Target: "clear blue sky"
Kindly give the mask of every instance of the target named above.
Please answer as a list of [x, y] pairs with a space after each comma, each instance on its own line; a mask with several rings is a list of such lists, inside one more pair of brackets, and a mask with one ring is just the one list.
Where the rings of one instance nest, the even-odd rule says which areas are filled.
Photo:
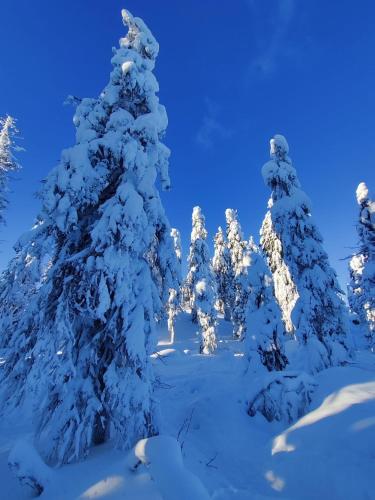
[[174, 191], [162, 195], [171, 224], [181, 229], [186, 256], [192, 206], [199, 204], [205, 213], [210, 236], [223, 221], [225, 207], [237, 208], [244, 231], [257, 237], [270, 193], [264, 185], [260, 172], [261, 166], [268, 159], [269, 139], [274, 133], [283, 133], [289, 141], [290, 152], [304, 189], [312, 199], [314, 217], [325, 239], [325, 246], [343, 284], [346, 280], [346, 262], [340, 261], [356, 243], [355, 224], [357, 209], [354, 194], [357, 184], [364, 179], [375, 194], [375, 5], [373, 1], [321, 0], [212, 0], [180, 2], [175, 0], [66, 0], [59, 2], [48, 0], [2, 0], [0, 40], [1, 51], [0, 116], [9, 113], [17, 118], [26, 152], [19, 156], [24, 168], [12, 185], [7, 227], [1, 230], [0, 268], [4, 268], [12, 254], [12, 246], [19, 235], [30, 227], [41, 203], [35, 197], [40, 181], [59, 160], [61, 150], [74, 143], [73, 108], [61, 105], [68, 94], [84, 97], [97, 96], [106, 83], [110, 69], [111, 48], [125, 32], [120, 15], [122, 6], [143, 18], [161, 44], [156, 73], [160, 86], [160, 100], [167, 108], [170, 122], [165, 143], [172, 149], [170, 168]]

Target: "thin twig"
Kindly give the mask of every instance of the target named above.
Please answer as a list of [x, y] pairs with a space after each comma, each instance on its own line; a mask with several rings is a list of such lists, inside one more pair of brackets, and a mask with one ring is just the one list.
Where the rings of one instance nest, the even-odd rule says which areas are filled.
[[161, 355], [157, 352], [153, 353], [157, 356], [157, 360], [158, 358], [164, 365], [168, 365], [167, 364]]
[[190, 427], [193, 415], [195, 408], [193, 408], [191, 412], [190, 417], [187, 423], [186, 430], [184, 438], [185, 436], [185, 438], [181, 445], [181, 451], [182, 451], [184, 446], [185, 440], [188, 434]]
[[218, 469], [218, 467], [214, 465], [212, 465], [212, 462], [217, 458], [218, 454], [217, 452], [205, 465], [208, 467], [209, 467], [213, 468]]
[[179, 440], [179, 439], [184, 429], [186, 428], [184, 436], [184, 440], [181, 443], [181, 450], [182, 450], [184, 445], [185, 439], [189, 431], [193, 415], [195, 408], [192, 408], [192, 409], [189, 416], [185, 418], [181, 427], [178, 432], [177, 437], [178, 442]]
[[156, 379], [155, 385], [157, 388], [164, 389], [170, 389], [175, 388], [175, 386], [168, 384], [164, 382], [162, 382], [158, 379]]

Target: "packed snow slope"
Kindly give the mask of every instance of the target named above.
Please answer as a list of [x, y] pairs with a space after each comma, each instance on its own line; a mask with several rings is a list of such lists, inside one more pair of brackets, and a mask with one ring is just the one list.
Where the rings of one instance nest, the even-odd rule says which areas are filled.
[[160, 328], [158, 351], [152, 357], [157, 379], [156, 396], [160, 402], [161, 436], [142, 441], [129, 453], [112, 450], [109, 443], [95, 448], [88, 459], [83, 462], [53, 470], [41, 467], [28, 444], [28, 424], [19, 420], [1, 421], [0, 450], [0, 499], [19, 500], [30, 497], [29, 492], [18, 484], [7, 465], [9, 454], [18, 440], [16, 451], [40, 469], [46, 487], [40, 498], [51, 500], [70, 499], [177, 500], [255, 500], [275, 498], [297, 500], [306, 499], [355, 500], [375, 498], [375, 355], [360, 351], [355, 362], [345, 368], [332, 368], [319, 373], [315, 378], [318, 384], [309, 412], [294, 424], [269, 423], [261, 416], [249, 417], [246, 412], [246, 395], [251, 388], [251, 380], [244, 376], [245, 361], [242, 355], [242, 343], [232, 339], [230, 323], [222, 321], [219, 326], [220, 340], [215, 355], [200, 355], [196, 329], [187, 315], [180, 315], [177, 321], [175, 342], [171, 346], [166, 328]]

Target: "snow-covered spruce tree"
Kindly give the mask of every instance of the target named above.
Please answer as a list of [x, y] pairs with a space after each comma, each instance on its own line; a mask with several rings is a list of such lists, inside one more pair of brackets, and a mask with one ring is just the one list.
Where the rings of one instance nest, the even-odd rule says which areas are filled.
[[178, 284], [177, 288], [170, 288], [167, 306], [167, 320], [168, 330], [170, 334], [170, 339], [171, 345], [174, 341], [175, 335], [175, 321], [177, 316], [181, 309], [181, 299], [180, 286], [182, 279], [182, 254], [180, 233], [176, 228], [172, 228], [170, 233], [173, 243], [175, 253], [177, 261], [177, 270]]
[[181, 283], [181, 267], [178, 261], [176, 252], [174, 246], [174, 240], [171, 234], [171, 229], [168, 222], [165, 218], [164, 211], [160, 205], [156, 210], [163, 218], [156, 223], [156, 231], [153, 244], [148, 255], [149, 264], [152, 272], [153, 279], [157, 286], [159, 292], [160, 304], [156, 309], [156, 318], [161, 319], [168, 315], [168, 311], [169, 293], [171, 289], [179, 290]]
[[283, 344], [284, 328], [279, 307], [274, 296], [274, 289], [272, 277], [263, 257], [258, 248], [251, 240], [249, 243], [249, 264], [247, 267], [247, 280], [249, 288], [249, 292], [246, 307], [246, 330], [244, 338], [246, 349], [246, 355], [249, 361], [249, 368], [253, 373], [258, 371], [261, 364], [269, 371], [279, 371], [284, 369], [287, 363], [287, 359], [284, 353]]
[[181, 274], [182, 258], [182, 251], [181, 238], [179, 230], [175, 228], [171, 228], [171, 236], [173, 240], [174, 249], [179, 267], [180, 268], [180, 272]]
[[231, 262], [228, 248], [224, 233], [220, 226], [214, 238], [214, 254], [212, 262], [212, 265], [216, 280], [217, 288], [217, 301], [216, 306], [219, 313], [223, 314], [226, 320], [230, 320], [231, 316], [230, 305], [228, 299], [228, 289], [231, 284]]
[[[261, 246], [267, 257], [269, 266], [272, 272], [275, 289], [275, 295], [281, 310], [283, 321], [285, 325], [286, 333], [292, 337], [295, 333], [294, 326], [291, 317], [292, 312], [298, 297], [296, 286], [294, 282], [287, 264], [283, 258], [282, 243], [274, 229], [271, 212], [269, 209], [263, 221], [260, 234], [261, 236]], [[269, 208], [271, 208], [272, 199], [269, 202]]]
[[195, 306], [197, 313], [198, 322], [200, 329], [201, 336], [200, 345], [200, 354], [212, 354], [217, 348], [216, 336], [217, 330], [217, 315], [215, 307], [216, 293], [216, 285], [212, 273], [207, 273], [206, 277], [202, 277], [195, 285]]
[[42, 389], [42, 379], [34, 388], [26, 387], [26, 380], [34, 362], [33, 350], [37, 339], [36, 319], [41, 313], [35, 299], [39, 290], [47, 278], [55, 249], [55, 242], [53, 235], [49, 235], [42, 220], [38, 220], [31, 231], [19, 239], [15, 246], [16, 255], [10, 262], [6, 270], [1, 274], [0, 281], [0, 344], [1, 356], [4, 362], [0, 366], [0, 391], [1, 413], [8, 412], [16, 407], [22, 401], [25, 393], [29, 399], [34, 396], [34, 389]]
[[249, 390], [247, 394], [248, 412], [251, 417], [260, 412], [268, 421], [281, 420], [289, 423], [304, 415], [311, 401], [316, 385], [314, 379], [305, 373], [285, 370], [288, 361], [283, 349], [284, 329], [285, 329], [280, 310], [275, 297], [272, 277], [262, 254], [254, 243], [250, 240], [249, 245], [250, 252], [249, 256], [250, 262], [248, 269], [248, 280], [250, 291], [247, 304], [245, 343], [245, 352], [247, 364], [246, 373], [249, 383]]
[[359, 185], [356, 192], [358, 204], [360, 208], [359, 219], [357, 226], [359, 241], [359, 245], [358, 252], [351, 259], [349, 264], [350, 278], [350, 282], [348, 288], [348, 298], [351, 311], [357, 316], [360, 323], [365, 332], [365, 338], [367, 343], [370, 348], [374, 348], [375, 344], [375, 202], [370, 199], [368, 189], [365, 183], [361, 182]]
[[225, 213], [227, 226], [226, 228], [227, 242], [230, 259], [230, 270], [228, 273], [227, 288], [228, 308], [230, 309], [233, 326], [233, 333], [236, 338], [241, 338], [245, 328], [245, 311], [246, 307], [248, 290], [247, 277], [247, 267], [249, 263], [247, 242], [244, 240], [242, 230], [238, 218], [237, 210], [227, 209]]
[[183, 297], [184, 307], [191, 312], [193, 322], [197, 323], [198, 320], [195, 305], [195, 284], [199, 281], [201, 276], [205, 276], [208, 267], [207, 262], [209, 250], [206, 242], [207, 236], [207, 231], [205, 227], [205, 219], [200, 207], [194, 207], [192, 214], [192, 226], [191, 239], [188, 258], [188, 270], [187, 275], [183, 284]]
[[188, 259], [188, 273], [184, 285], [184, 292], [189, 304], [192, 316], [192, 321], [199, 324], [201, 333], [201, 352], [206, 353], [212, 352], [216, 347], [216, 313], [215, 309], [216, 293], [216, 285], [214, 275], [212, 270], [207, 241], [207, 232], [205, 226], [205, 218], [201, 211], [200, 207], [194, 207], [192, 215], [192, 228], [190, 249]]
[[15, 119], [8, 115], [6, 118], [0, 118], [0, 224], [5, 224], [5, 219], [4, 212], [8, 204], [7, 194], [8, 188], [8, 178], [10, 173], [19, 169], [20, 167], [14, 155], [14, 152], [20, 149], [15, 143], [15, 137], [17, 136], [18, 132]]
[[[13, 247], [16, 253], [9, 263], [7, 268], [0, 274], [0, 349], [6, 348], [10, 340], [14, 340], [14, 334], [18, 329], [18, 324], [25, 312], [30, 306], [33, 297], [38, 291], [47, 278], [47, 274], [51, 266], [55, 249], [55, 241], [44, 233], [44, 226], [43, 221], [37, 220], [33, 226], [32, 230], [21, 236]], [[36, 245], [36, 241], [43, 244]]]
[[[173, 242], [155, 183], [158, 173], [163, 184], [168, 186], [167, 167], [169, 152], [161, 142], [167, 125], [167, 116], [156, 95], [158, 84], [152, 73], [159, 46], [141, 19], [132, 17], [127, 11], [123, 11], [123, 22], [130, 29], [112, 58], [113, 70], [108, 84], [98, 99], [83, 99], [77, 108], [74, 120], [77, 128], [76, 145], [62, 153], [60, 164], [51, 172], [44, 184], [42, 218], [49, 234], [54, 234], [57, 244], [52, 265], [46, 281], [37, 293], [36, 308], [40, 313], [34, 320], [33, 327], [37, 332], [37, 340], [33, 351], [34, 365], [41, 381], [48, 374], [46, 397], [42, 403], [36, 441], [45, 459], [52, 464], [67, 463], [86, 455], [91, 446], [111, 438], [119, 447], [131, 447], [139, 438], [157, 433], [152, 392], [154, 380], [148, 356], [154, 348], [154, 321], [161, 308], [161, 290], [171, 288], [169, 278], [174, 272], [163, 267], [174, 266]], [[150, 267], [150, 261], [160, 267], [156, 274]], [[162, 284], [157, 281], [156, 276], [162, 277]]]
[[226, 220], [226, 231], [227, 243], [232, 269], [233, 279], [239, 266], [242, 266], [243, 256], [246, 250], [247, 244], [243, 237], [241, 226], [238, 219], [238, 215], [236, 210], [228, 208], [225, 212]]
[[167, 311], [167, 323], [168, 329], [170, 336], [170, 343], [173, 344], [175, 337], [175, 321], [180, 309], [180, 304], [179, 300], [178, 291], [174, 289], [169, 289], [169, 295]]
[[329, 264], [327, 255], [322, 247], [322, 238], [316, 227], [311, 216], [310, 200], [302, 190], [294, 167], [288, 155], [289, 148], [286, 139], [280, 134], [271, 139], [271, 160], [262, 167], [262, 174], [265, 182], [272, 190], [269, 208], [261, 230], [261, 244], [274, 277], [276, 296], [285, 318], [290, 321], [302, 346], [305, 370], [318, 371], [328, 366], [343, 363], [348, 359], [348, 324], [347, 315], [335, 273]]
[[6, 349], [13, 337], [13, 333], [17, 328], [18, 323], [25, 312], [25, 309], [30, 301], [32, 296], [36, 291], [36, 284], [40, 278], [39, 270], [35, 268], [35, 260], [22, 252], [17, 254], [9, 263], [7, 268], [3, 271], [0, 277], [0, 349]]
[[242, 253], [242, 261], [237, 262], [235, 275], [233, 280], [235, 297], [234, 304], [232, 310], [232, 315], [233, 333], [235, 338], [242, 339], [246, 333], [247, 325], [247, 309], [249, 297], [251, 290], [249, 279], [249, 267], [251, 266], [250, 251], [250, 247], [247, 246]]

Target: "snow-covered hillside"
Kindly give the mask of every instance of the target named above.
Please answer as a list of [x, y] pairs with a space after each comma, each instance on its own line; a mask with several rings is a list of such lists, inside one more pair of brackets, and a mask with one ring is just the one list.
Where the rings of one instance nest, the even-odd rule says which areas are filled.
[[18, 500], [29, 498], [29, 492], [21, 487], [7, 466], [9, 454], [13, 447], [13, 462], [19, 449], [25, 464], [28, 459], [47, 486], [41, 497], [47, 500], [78, 499], [167, 500], [234, 500], [275, 498], [297, 500], [322, 498], [355, 500], [374, 498], [375, 484], [374, 466], [375, 460], [375, 361], [371, 353], [358, 353], [356, 361], [345, 367], [336, 367], [319, 372], [316, 376], [317, 387], [308, 413], [292, 425], [266, 421], [261, 414], [251, 418], [247, 413], [246, 398], [256, 381], [243, 376], [246, 365], [242, 352], [243, 342], [232, 339], [231, 323], [219, 320], [218, 348], [215, 355], [199, 355], [199, 339], [188, 315], [182, 314], [177, 318], [175, 344], [170, 344], [166, 327], [160, 327], [158, 351], [151, 356], [157, 379], [156, 397], [160, 400], [161, 436], [142, 441], [129, 453], [114, 451], [110, 442], [94, 448], [87, 460], [54, 470], [40, 466], [34, 455], [34, 449], [27, 444], [30, 430], [28, 421], [10, 420], [1, 422], [0, 447], [0, 499]]

